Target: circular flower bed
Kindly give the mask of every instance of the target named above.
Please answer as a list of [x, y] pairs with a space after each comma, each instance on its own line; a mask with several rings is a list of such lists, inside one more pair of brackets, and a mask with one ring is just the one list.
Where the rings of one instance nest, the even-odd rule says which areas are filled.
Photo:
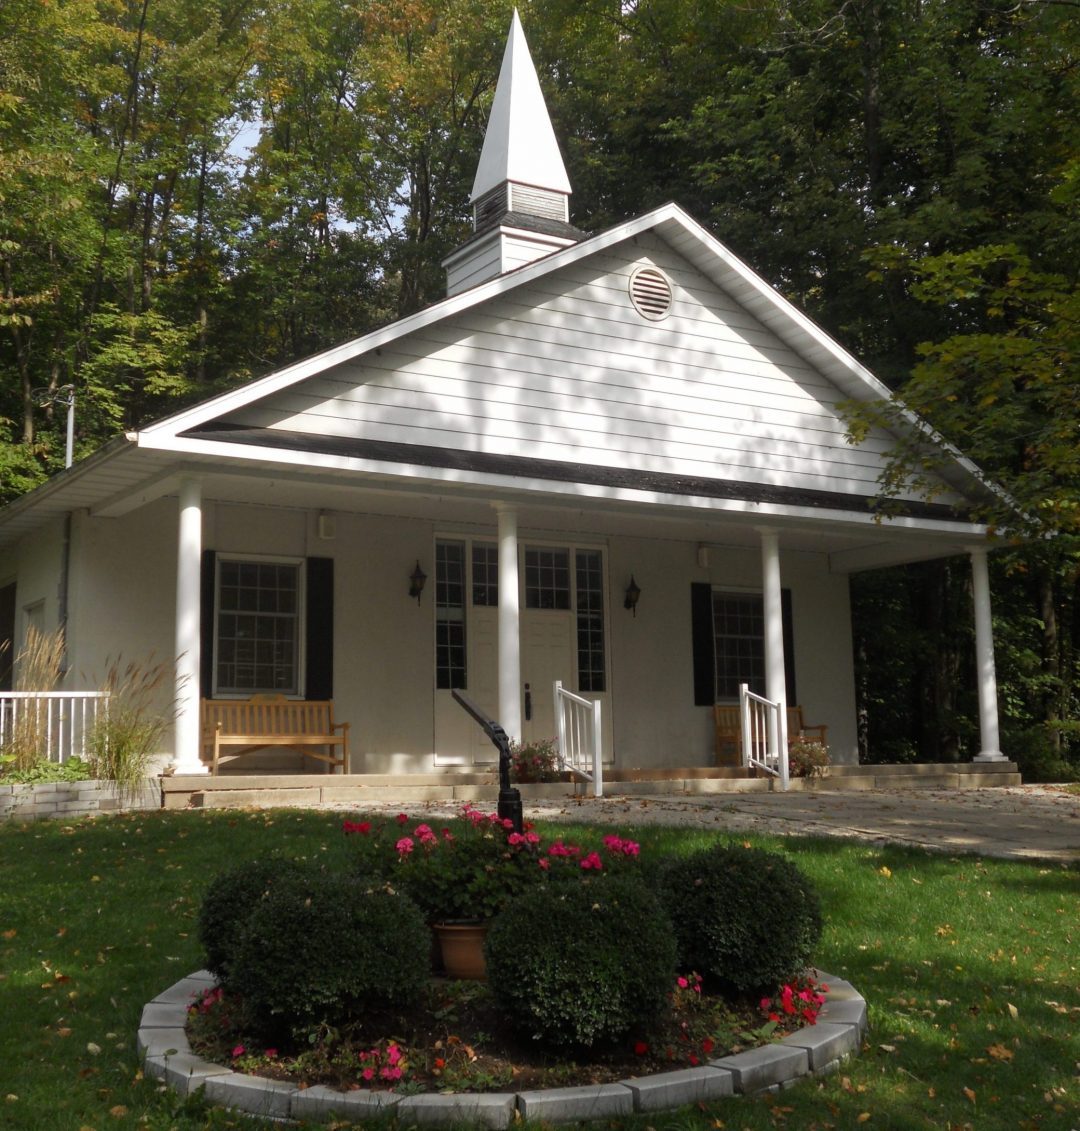
[[[232, 869], [212, 882], [200, 919], [200, 934], [217, 984], [191, 1006], [188, 1028], [192, 1050], [238, 1071], [301, 1083], [405, 1091], [491, 1091], [610, 1081], [696, 1065], [770, 1041], [815, 1020], [824, 989], [806, 975], [803, 950], [790, 951], [799, 963], [769, 984], [751, 978], [733, 992], [732, 980], [684, 963], [685, 942], [672, 924], [669, 869], [643, 859], [636, 841], [610, 834], [594, 845], [556, 840], [547, 845], [531, 827], [516, 834], [509, 823], [467, 807], [461, 819], [437, 830], [401, 815], [391, 822], [345, 821], [342, 828], [354, 849], [351, 871], [344, 875], [313, 862], [255, 862]], [[423, 924], [447, 918], [488, 921], [488, 983], [450, 981], [433, 969], [431, 936]], [[731, 847], [753, 857], [753, 873], [784, 877], [814, 910], [808, 931], [821, 931], [814, 898], [793, 866], [773, 854]], [[741, 870], [712, 849], [676, 863], [698, 888], [723, 890], [715, 869]], [[711, 900], [700, 899], [694, 910], [700, 932], [732, 931], [730, 907], [719, 926]]]

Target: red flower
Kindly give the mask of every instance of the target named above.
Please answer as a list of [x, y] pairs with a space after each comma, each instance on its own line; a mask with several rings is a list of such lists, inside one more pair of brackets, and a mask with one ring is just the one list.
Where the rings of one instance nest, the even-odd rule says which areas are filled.
[[702, 1050], [705, 1055], [709, 1055], [715, 1047], [714, 1041], [710, 1037], [706, 1037], [702, 1042]]
[[445, 1067], [445, 1060], [442, 1058], [436, 1058], [434, 1062], [434, 1068], [439, 1071]]
[[648, 1051], [649, 1045], [643, 1041], [637, 1041], [634, 1046], [634, 1051], [637, 1056], [644, 1056]]
[[406, 813], [399, 813], [395, 818], [398, 823], [401, 824], [408, 822], [409, 818]]
[[688, 1057], [689, 1063], [693, 1066], [697, 1066], [700, 1062], [698, 1057], [694, 1053], [690, 1053]]

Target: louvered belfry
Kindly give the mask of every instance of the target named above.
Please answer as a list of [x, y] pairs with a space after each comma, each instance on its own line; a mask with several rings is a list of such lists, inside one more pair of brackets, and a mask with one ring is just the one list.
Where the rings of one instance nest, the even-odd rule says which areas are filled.
[[474, 237], [443, 261], [448, 277], [448, 295], [452, 295], [579, 241], [585, 235], [569, 223], [570, 185], [518, 14], [515, 9], [472, 193]]

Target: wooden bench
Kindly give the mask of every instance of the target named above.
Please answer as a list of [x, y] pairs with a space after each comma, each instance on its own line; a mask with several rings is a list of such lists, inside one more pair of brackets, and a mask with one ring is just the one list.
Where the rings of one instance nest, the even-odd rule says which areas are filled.
[[335, 723], [332, 701], [293, 700], [281, 695], [256, 695], [246, 700], [202, 700], [202, 735], [204, 755], [210, 755], [213, 775], [218, 775], [220, 757], [223, 751], [238, 756], [273, 747], [292, 747], [306, 757], [327, 763], [343, 772], [348, 763], [348, 723]]
[[[740, 712], [738, 704], [715, 704], [714, 712], [716, 765], [721, 766], [742, 766], [742, 738]], [[827, 724], [805, 724], [802, 706], [787, 707], [788, 744], [802, 736], [827, 745]]]

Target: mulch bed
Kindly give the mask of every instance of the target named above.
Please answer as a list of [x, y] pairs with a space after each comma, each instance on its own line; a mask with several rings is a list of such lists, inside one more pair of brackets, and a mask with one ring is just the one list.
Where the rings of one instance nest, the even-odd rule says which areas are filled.
[[420, 1004], [412, 1008], [366, 1014], [361, 1024], [340, 1030], [314, 1029], [299, 1041], [270, 1050], [251, 1044], [234, 1022], [240, 1004], [217, 991], [210, 1005], [192, 1007], [187, 1031], [194, 1052], [206, 1059], [230, 1065], [234, 1070], [309, 1086], [324, 1084], [343, 1090], [392, 1087], [399, 1092], [481, 1092], [606, 1083], [695, 1065], [769, 1042], [791, 1030], [766, 1019], [757, 1002], [734, 1002], [702, 992], [700, 984], [684, 978], [673, 990], [671, 1010], [662, 1018], [614, 1045], [586, 1050], [546, 1050], [510, 1026], [484, 983], [432, 979]]

